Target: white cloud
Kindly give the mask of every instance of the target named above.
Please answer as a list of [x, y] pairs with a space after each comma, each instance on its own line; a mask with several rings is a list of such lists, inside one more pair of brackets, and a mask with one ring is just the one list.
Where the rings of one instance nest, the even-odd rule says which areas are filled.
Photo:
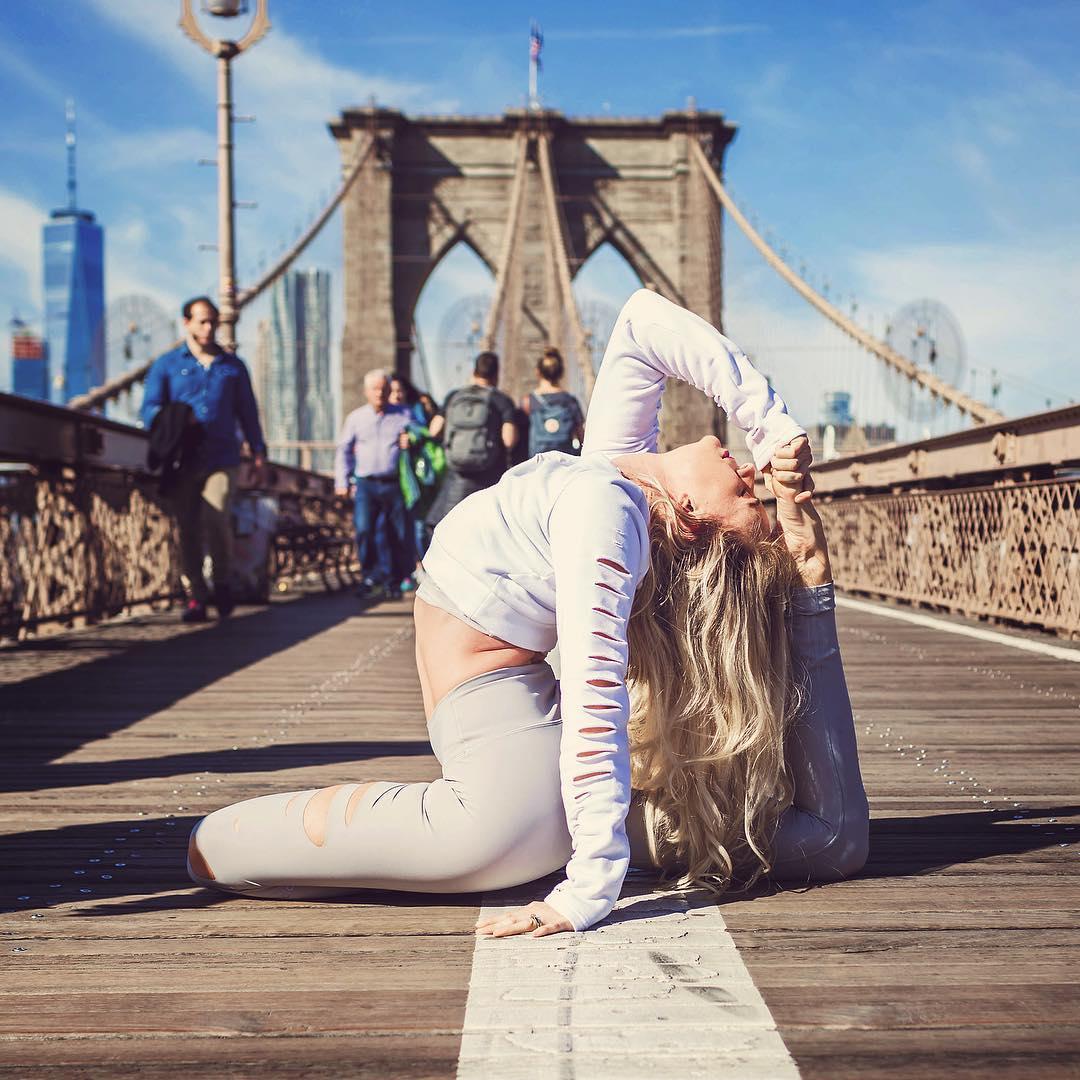
[[768, 62], [754, 80], [739, 84], [737, 89], [743, 103], [744, 116], [755, 123], [783, 128], [792, 128], [804, 122], [791, 104], [790, 84], [791, 70], [788, 64]]
[[[236, 114], [256, 116], [255, 125], [236, 124], [237, 198], [256, 198], [282, 233], [295, 223], [282, 215], [297, 216], [296, 201], [302, 200], [301, 220], [318, 193], [338, 177], [337, 152], [325, 122], [344, 107], [366, 104], [371, 98], [402, 107], [422, 100], [425, 88], [420, 83], [399, 81], [338, 66], [311, 49], [277, 22], [265, 38], [233, 62], [233, 95]], [[88, 0], [119, 31], [137, 39], [181, 72], [198, 92], [191, 107], [195, 128], [116, 134], [108, 147], [115, 152], [122, 170], [126, 161], [148, 166], [155, 157], [164, 165], [214, 156], [214, 63], [208, 55], [176, 28], [176, 5], [170, 0]], [[209, 33], [222, 32], [220, 25], [207, 27]]]
[[[733, 23], [687, 26], [620, 27], [616, 25], [578, 29], [553, 29], [544, 32], [545, 40], [556, 41], [646, 41], [715, 38], [760, 33], [770, 29], [767, 25], [758, 23]], [[449, 42], [473, 43], [478, 41], [513, 40], [525, 43], [526, 35], [520, 31], [491, 32], [478, 31], [467, 33], [427, 33], [372, 35], [364, 38], [367, 45], [380, 45], [443, 46]]]
[[[1062, 236], [1023, 246], [1008, 244], [946, 244], [920, 245], [857, 256], [854, 265], [863, 278], [865, 293], [871, 297], [909, 299], [924, 295], [935, 297], [953, 309], [964, 327], [972, 353], [1022, 369], [1032, 361], [1031, 346], [1041, 341], [1059, 343], [1070, 339], [1075, 318], [1074, 304], [1080, 292], [1080, 267], [1074, 255], [1080, 236]], [[1074, 345], [1072, 359], [1080, 359], [1080, 350]], [[1027, 353], [1025, 360], [1018, 360], [1018, 353]]]
[[16, 193], [0, 188], [0, 234], [5, 238], [0, 248], [0, 260], [24, 274], [26, 291], [37, 308], [41, 306], [42, 273], [41, 254], [42, 227], [48, 216], [45, 210]]
[[951, 148], [951, 155], [956, 163], [969, 178], [978, 183], [986, 185], [992, 183], [994, 179], [993, 166], [986, 152], [972, 141], [956, 141]]
[[177, 23], [178, 4], [170, 0], [88, 0], [88, 6], [118, 30], [165, 57], [193, 81], [199, 83], [206, 79], [206, 67], [211, 59], [179, 30]]
[[175, 165], [192, 165], [201, 157], [214, 157], [215, 150], [212, 136], [208, 130], [190, 127], [149, 131], [112, 132], [105, 136], [99, 152], [95, 156], [102, 172], [114, 173], [141, 170], [148, 171]]

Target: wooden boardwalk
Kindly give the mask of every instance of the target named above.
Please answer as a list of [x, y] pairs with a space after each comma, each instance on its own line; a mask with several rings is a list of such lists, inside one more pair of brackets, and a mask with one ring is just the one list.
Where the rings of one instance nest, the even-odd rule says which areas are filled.
[[[350, 779], [428, 779], [437, 774], [425, 737], [407, 603], [360, 611], [351, 596], [320, 594], [246, 611], [220, 627], [180, 628], [171, 615], [116, 624], [0, 653], [0, 887], [3, 978], [0, 984], [0, 1073], [19, 1076], [288, 1076], [453, 1077], [457, 1067], [480, 897], [357, 896], [344, 903], [292, 904], [226, 899], [189, 886], [182, 865], [187, 832], [200, 814], [241, 797]], [[804, 1078], [1080, 1076], [1080, 665], [845, 609], [840, 628], [873, 816], [871, 864], [856, 881], [808, 890], [765, 890], [721, 904], [723, 917]]]

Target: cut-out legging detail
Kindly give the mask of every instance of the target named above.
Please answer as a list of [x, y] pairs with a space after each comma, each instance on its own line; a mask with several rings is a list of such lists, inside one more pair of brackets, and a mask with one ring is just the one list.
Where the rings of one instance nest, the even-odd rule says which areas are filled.
[[[428, 728], [444, 777], [431, 783], [351, 783], [257, 798], [215, 811], [195, 827], [188, 870], [198, 883], [265, 898], [319, 898], [366, 887], [425, 892], [484, 891], [523, 883], [562, 869], [571, 855], [559, 770], [561, 733], [559, 685], [547, 663], [500, 670], [468, 680], [439, 702]], [[796, 803], [784, 813], [774, 844], [776, 877], [825, 882], [857, 873], [866, 859], [868, 813], [860, 775], [852, 717], [840, 659], [830, 586], [798, 591], [793, 621], [794, 655], [808, 673], [806, 706], [787, 749]], [[652, 864], [639, 801], [633, 802], [626, 821], [631, 865], [646, 868]]]
[[572, 854], [561, 794], [559, 766], [561, 727], [558, 684], [550, 667], [543, 663], [497, 671], [471, 679], [451, 692], [436, 706], [428, 731], [444, 776], [430, 783], [345, 783], [326, 788], [262, 796], [218, 810], [201, 821], [193, 832], [188, 871], [196, 882], [251, 896], [300, 899], [324, 897], [363, 888], [426, 892], [462, 892], [498, 889], [530, 881], [562, 869]]

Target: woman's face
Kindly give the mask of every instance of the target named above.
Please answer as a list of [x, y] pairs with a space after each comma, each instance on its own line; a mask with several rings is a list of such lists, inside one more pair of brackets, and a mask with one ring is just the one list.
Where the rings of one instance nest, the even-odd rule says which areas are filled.
[[751, 464], [739, 466], [716, 437], [711, 435], [663, 454], [665, 486], [676, 502], [699, 518], [720, 523], [727, 527], [757, 534], [768, 533], [768, 517], [762, 502], [754, 495], [755, 467]]
[[405, 390], [403, 385], [399, 380], [393, 379], [390, 382], [389, 404], [397, 406], [405, 404]]

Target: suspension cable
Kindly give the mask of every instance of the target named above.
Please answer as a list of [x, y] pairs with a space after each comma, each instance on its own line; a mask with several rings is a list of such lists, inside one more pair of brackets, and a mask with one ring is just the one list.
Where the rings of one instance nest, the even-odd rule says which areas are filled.
[[376, 146], [376, 139], [371, 137], [337, 190], [322, 211], [303, 234], [272, 268], [268, 271], [252, 286], [239, 292], [237, 299], [237, 308], [241, 309], [255, 299], [279, 277], [283, 274], [316, 237], [329, 218], [334, 212], [370, 158]]
[[543, 182], [551, 241], [554, 246], [556, 277], [562, 297], [565, 312], [569, 318], [583, 380], [587, 401], [591, 396], [595, 382], [589, 336], [583, 324], [573, 295], [569, 263], [570, 248], [567, 224], [558, 199], [551, 156], [550, 136], [543, 132], [538, 139], [538, 157]]
[[507, 220], [495, 278], [495, 291], [487, 315], [482, 347], [484, 351], [493, 350], [507, 295], [512, 260], [517, 246], [519, 217], [526, 175], [526, 165], [528, 138], [524, 132], [517, 132], [516, 137], [515, 164]]
[[947, 401], [978, 423], [990, 423], [1004, 419], [1003, 413], [977, 401], [933, 374], [924, 371], [905, 357], [861, 328], [817, 292], [787, 265], [746, 219], [723, 185], [714, 166], [698, 140], [691, 140], [691, 149], [714, 193], [739, 227], [769, 265], [817, 310], [868, 351], [913, 382], [920, 384], [933, 395]]

